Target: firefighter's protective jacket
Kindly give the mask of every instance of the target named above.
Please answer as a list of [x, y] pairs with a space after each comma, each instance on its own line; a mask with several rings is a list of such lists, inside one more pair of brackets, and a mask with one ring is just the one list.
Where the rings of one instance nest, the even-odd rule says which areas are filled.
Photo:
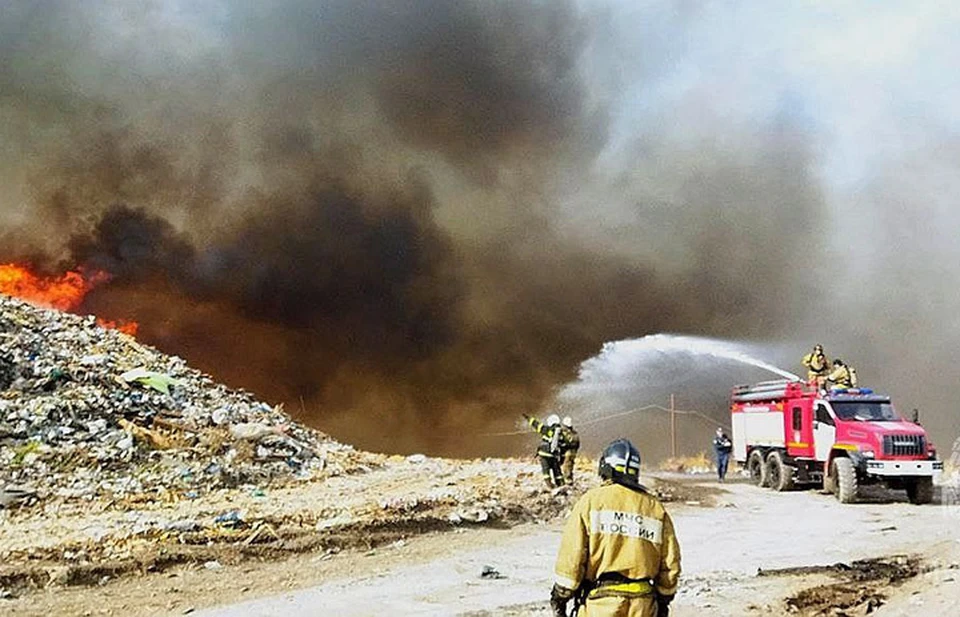
[[561, 427], [560, 440], [560, 449], [565, 454], [568, 452], [577, 452], [580, 447], [580, 440], [578, 432], [573, 427]]
[[827, 380], [838, 387], [853, 387], [853, 382], [851, 376], [851, 372], [846, 365], [840, 365], [835, 367], [833, 371], [827, 376]]
[[822, 353], [816, 353], [812, 352], [805, 355], [802, 360], [803, 366], [807, 368], [810, 377], [820, 376], [826, 374], [829, 370], [827, 357]]
[[602, 575], [617, 573], [622, 577], [633, 580], [652, 580], [657, 594], [672, 597], [676, 591], [681, 568], [679, 546], [670, 517], [658, 499], [649, 493], [608, 482], [585, 493], [576, 503], [565, 526], [555, 568], [556, 584], [575, 591], [585, 581], [592, 583], [598, 581]]
[[544, 424], [536, 418], [530, 417], [528, 421], [534, 431], [538, 432], [541, 438], [537, 452], [539, 456], [548, 457], [557, 457], [560, 453], [561, 426], [557, 425], [552, 426]]

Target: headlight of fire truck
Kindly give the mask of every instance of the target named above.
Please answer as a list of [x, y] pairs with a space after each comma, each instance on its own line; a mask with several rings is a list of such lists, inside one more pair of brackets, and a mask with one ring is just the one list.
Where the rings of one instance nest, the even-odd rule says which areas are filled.
[[875, 458], [875, 454], [873, 450], [867, 450], [869, 449], [865, 450], [862, 450], [861, 453], [864, 458], [872, 459]]
[[937, 452], [936, 447], [933, 442], [928, 442], [927, 447], [927, 453], [928, 459], [937, 459]]

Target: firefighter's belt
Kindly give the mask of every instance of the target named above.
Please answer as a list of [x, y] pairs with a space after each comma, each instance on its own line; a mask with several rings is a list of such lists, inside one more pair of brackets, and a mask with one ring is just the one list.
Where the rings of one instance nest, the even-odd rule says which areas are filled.
[[646, 596], [654, 594], [655, 590], [654, 586], [649, 580], [639, 580], [637, 581], [600, 581], [597, 586], [588, 594], [588, 599], [592, 599], [615, 596], [636, 597]]

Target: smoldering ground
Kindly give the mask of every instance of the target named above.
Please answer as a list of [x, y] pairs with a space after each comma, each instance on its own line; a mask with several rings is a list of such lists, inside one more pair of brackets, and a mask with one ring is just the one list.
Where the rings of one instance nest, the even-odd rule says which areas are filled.
[[[743, 52], [775, 35], [722, 33], [723, 10], [680, 3], [468, 2], [166, 2], [138, 6], [105, 0], [89, 3], [3, 4], [0, 83], [4, 222], [2, 260], [27, 259], [51, 269], [80, 266], [108, 269], [115, 278], [89, 296], [85, 309], [110, 318], [138, 319], [141, 339], [186, 359], [233, 385], [245, 386], [343, 439], [371, 449], [477, 454], [514, 448], [476, 435], [510, 427], [520, 413], [545, 410], [556, 387], [575, 376], [578, 363], [610, 340], [666, 331], [755, 339], [845, 338], [839, 318], [869, 304], [842, 291], [850, 242], [836, 242], [835, 189], [823, 177], [830, 126], [788, 77], [762, 80], [801, 52], [786, 48], [759, 60]], [[843, 340], [865, 356], [894, 340], [880, 312], [873, 340]], [[887, 247], [865, 260], [876, 279], [898, 264]], [[743, 10], [762, 22], [762, 11]]]

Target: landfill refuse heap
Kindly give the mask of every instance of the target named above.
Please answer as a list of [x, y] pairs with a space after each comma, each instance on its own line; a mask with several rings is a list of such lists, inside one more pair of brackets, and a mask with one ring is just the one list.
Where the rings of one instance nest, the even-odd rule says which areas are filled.
[[211, 377], [188, 367], [181, 358], [165, 355], [123, 333], [98, 326], [93, 316], [83, 317], [34, 306], [0, 294], [0, 507], [29, 506], [55, 501], [118, 499], [164, 500], [193, 499], [211, 490], [245, 485], [272, 486], [323, 474], [336, 475], [368, 456], [291, 420], [281, 409], [256, 400], [251, 394], [216, 384]]

